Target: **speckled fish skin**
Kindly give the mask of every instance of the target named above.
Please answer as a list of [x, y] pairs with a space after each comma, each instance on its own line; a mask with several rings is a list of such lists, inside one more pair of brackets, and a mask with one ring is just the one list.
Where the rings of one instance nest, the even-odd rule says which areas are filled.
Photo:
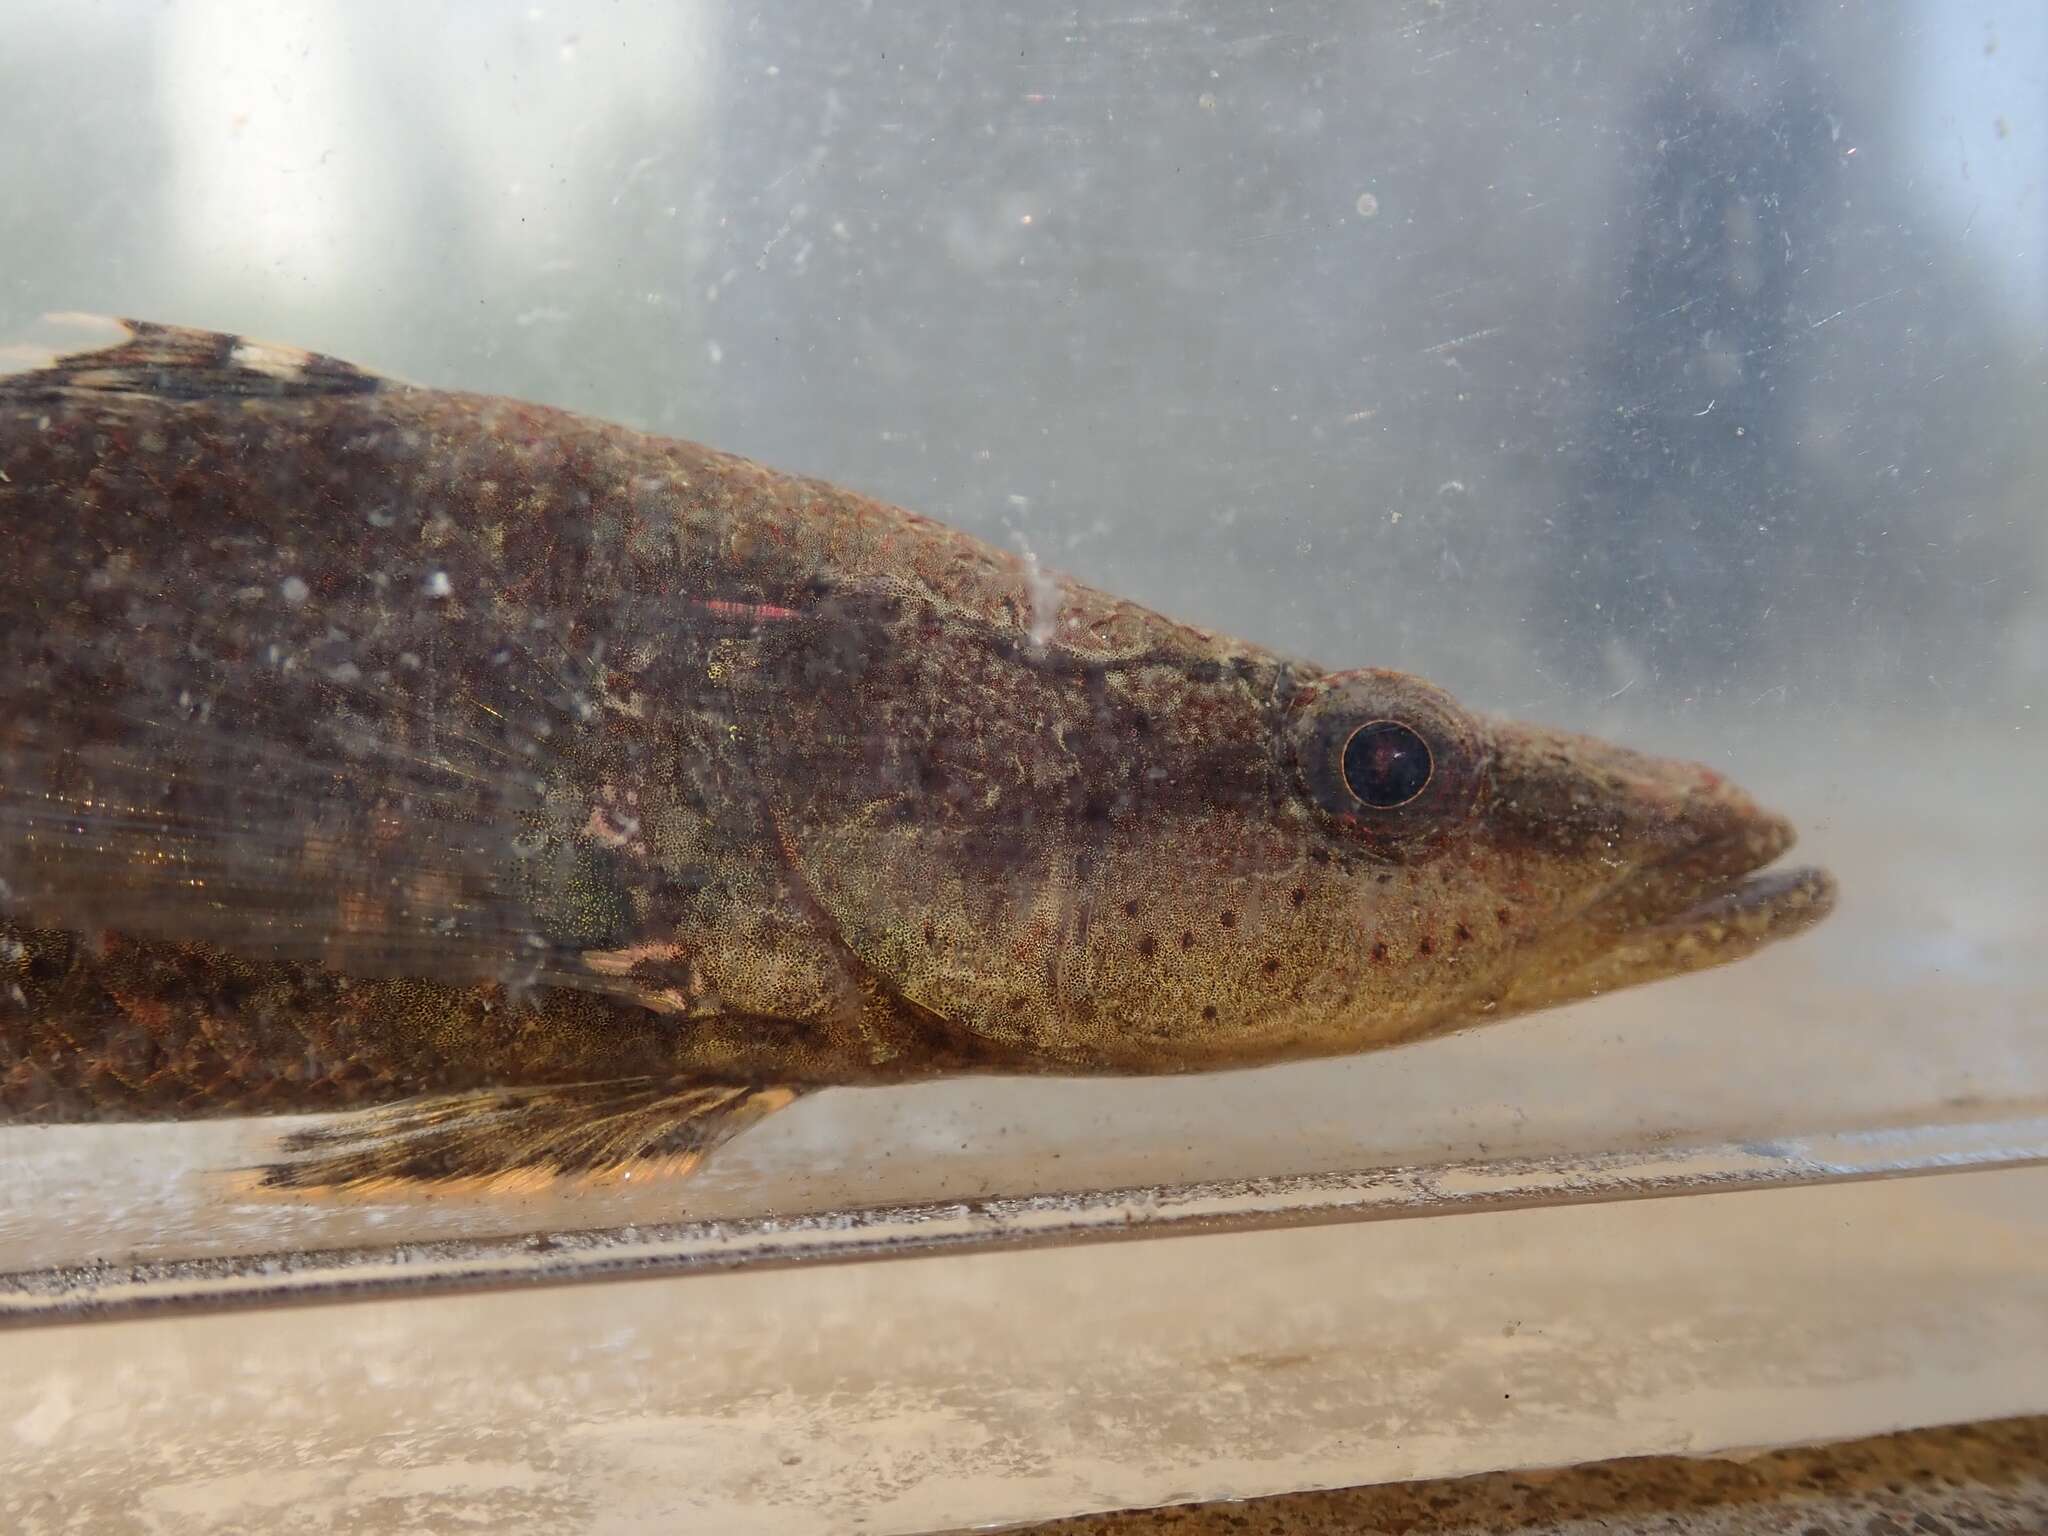
[[[436, 1094], [625, 1082], [797, 1092], [976, 1071], [1142, 1075], [1366, 1051], [1735, 958], [1818, 920], [1833, 898], [1819, 871], [1751, 876], [1792, 842], [1790, 827], [1707, 770], [1469, 711], [1423, 680], [1378, 670], [1334, 672], [1167, 619], [906, 511], [702, 447], [505, 399], [397, 384], [327, 357], [129, 321], [103, 341], [0, 381], [0, 1119], [160, 1118], [351, 1109]], [[1431, 777], [1414, 800], [1381, 811], [1353, 794], [1342, 754], [1352, 730], [1397, 720], [1427, 743]]]

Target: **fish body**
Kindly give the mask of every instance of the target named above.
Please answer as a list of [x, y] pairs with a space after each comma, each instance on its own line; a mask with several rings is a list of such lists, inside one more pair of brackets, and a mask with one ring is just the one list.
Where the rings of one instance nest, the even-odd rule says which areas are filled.
[[267, 1177], [288, 1186], [596, 1171], [697, 1157], [739, 1126], [809, 1090], [980, 1072], [1126, 1075], [1202, 1071], [1372, 1050], [1736, 958], [1824, 916], [1834, 888], [1820, 871], [1755, 874], [1793, 841], [1790, 827], [1708, 770], [1470, 711], [1424, 680], [1385, 670], [1334, 671], [1169, 619], [907, 511], [723, 453], [535, 405], [397, 383], [331, 358], [212, 333], [125, 321], [0, 381], [0, 1122], [375, 1110], [299, 1138]]

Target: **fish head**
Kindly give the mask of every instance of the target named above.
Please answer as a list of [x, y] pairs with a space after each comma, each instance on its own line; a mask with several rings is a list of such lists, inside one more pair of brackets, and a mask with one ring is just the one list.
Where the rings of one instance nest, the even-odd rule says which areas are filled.
[[[869, 757], [881, 789], [837, 804], [823, 798], [849, 774], [807, 770], [790, 777], [811, 796], [788, 820], [806, 829], [794, 858], [845, 943], [900, 996], [976, 1045], [999, 1070], [1148, 1073], [1198, 1071], [1349, 1054], [1391, 1046], [1732, 961], [1818, 922], [1834, 901], [1832, 880], [1820, 871], [1761, 872], [1793, 843], [1792, 826], [1707, 768], [1633, 752], [1591, 737], [1479, 714], [1424, 680], [1384, 669], [1329, 673], [1257, 655], [1233, 662], [1110, 669], [1089, 688], [978, 685], [969, 662], [947, 661], [949, 687], [914, 690], [925, 706], [890, 717]], [[866, 741], [852, 720], [813, 739]]]
[[1279, 779], [1292, 798], [1276, 806], [1274, 821], [1302, 843], [1313, 878], [1277, 882], [1255, 906], [1271, 914], [1299, 912], [1310, 920], [1266, 942], [1301, 958], [1260, 957], [1257, 974], [1278, 984], [1260, 1012], [1307, 1055], [1413, 1040], [1727, 963], [1812, 926], [1833, 907], [1833, 879], [1818, 869], [1766, 870], [1796, 841], [1792, 825], [1707, 766], [1640, 753], [1591, 736], [1470, 712], [1441, 688], [1400, 672], [1367, 669], [1316, 676], [1293, 690], [1278, 731]]

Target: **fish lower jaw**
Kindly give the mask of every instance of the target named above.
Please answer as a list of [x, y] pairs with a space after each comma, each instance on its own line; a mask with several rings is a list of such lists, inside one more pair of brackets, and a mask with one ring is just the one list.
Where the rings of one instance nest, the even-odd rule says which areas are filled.
[[1503, 1017], [1562, 1005], [1731, 963], [1815, 926], [1833, 910], [1838, 892], [1834, 876], [1818, 868], [1798, 867], [1693, 883], [1684, 901], [1673, 901], [1667, 888], [1646, 904], [1639, 891], [1596, 947], [1582, 939], [1568, 962], [1556, 955], [1548, 966], [1539, 952], [1509, 983], [1488, 1017]]
[[1790, 936], [1816, 924], [1833, 910], [1839, 891], [1834, 877], [1825, 870], [1808, 866], [1752, 874], [1669, 917], [1646, 925], [1640, 933], [1668, 940], [1687, 939], [1709, 946], [1747, 941], [1751, 945]]

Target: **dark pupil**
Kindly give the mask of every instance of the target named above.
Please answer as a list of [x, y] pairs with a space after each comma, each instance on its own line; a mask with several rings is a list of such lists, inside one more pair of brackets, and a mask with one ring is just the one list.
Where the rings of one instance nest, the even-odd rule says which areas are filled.
[[1434, 765], [1427, 745], [1415, 731], [1396, 721], [1373, 721], [1356, 730], [1345, 745], [1342, 764], [1345, 781], [1352, 793], [1365, 804], [1379, 808], [1398, 807], [1419, 795], [1430, 780]]

